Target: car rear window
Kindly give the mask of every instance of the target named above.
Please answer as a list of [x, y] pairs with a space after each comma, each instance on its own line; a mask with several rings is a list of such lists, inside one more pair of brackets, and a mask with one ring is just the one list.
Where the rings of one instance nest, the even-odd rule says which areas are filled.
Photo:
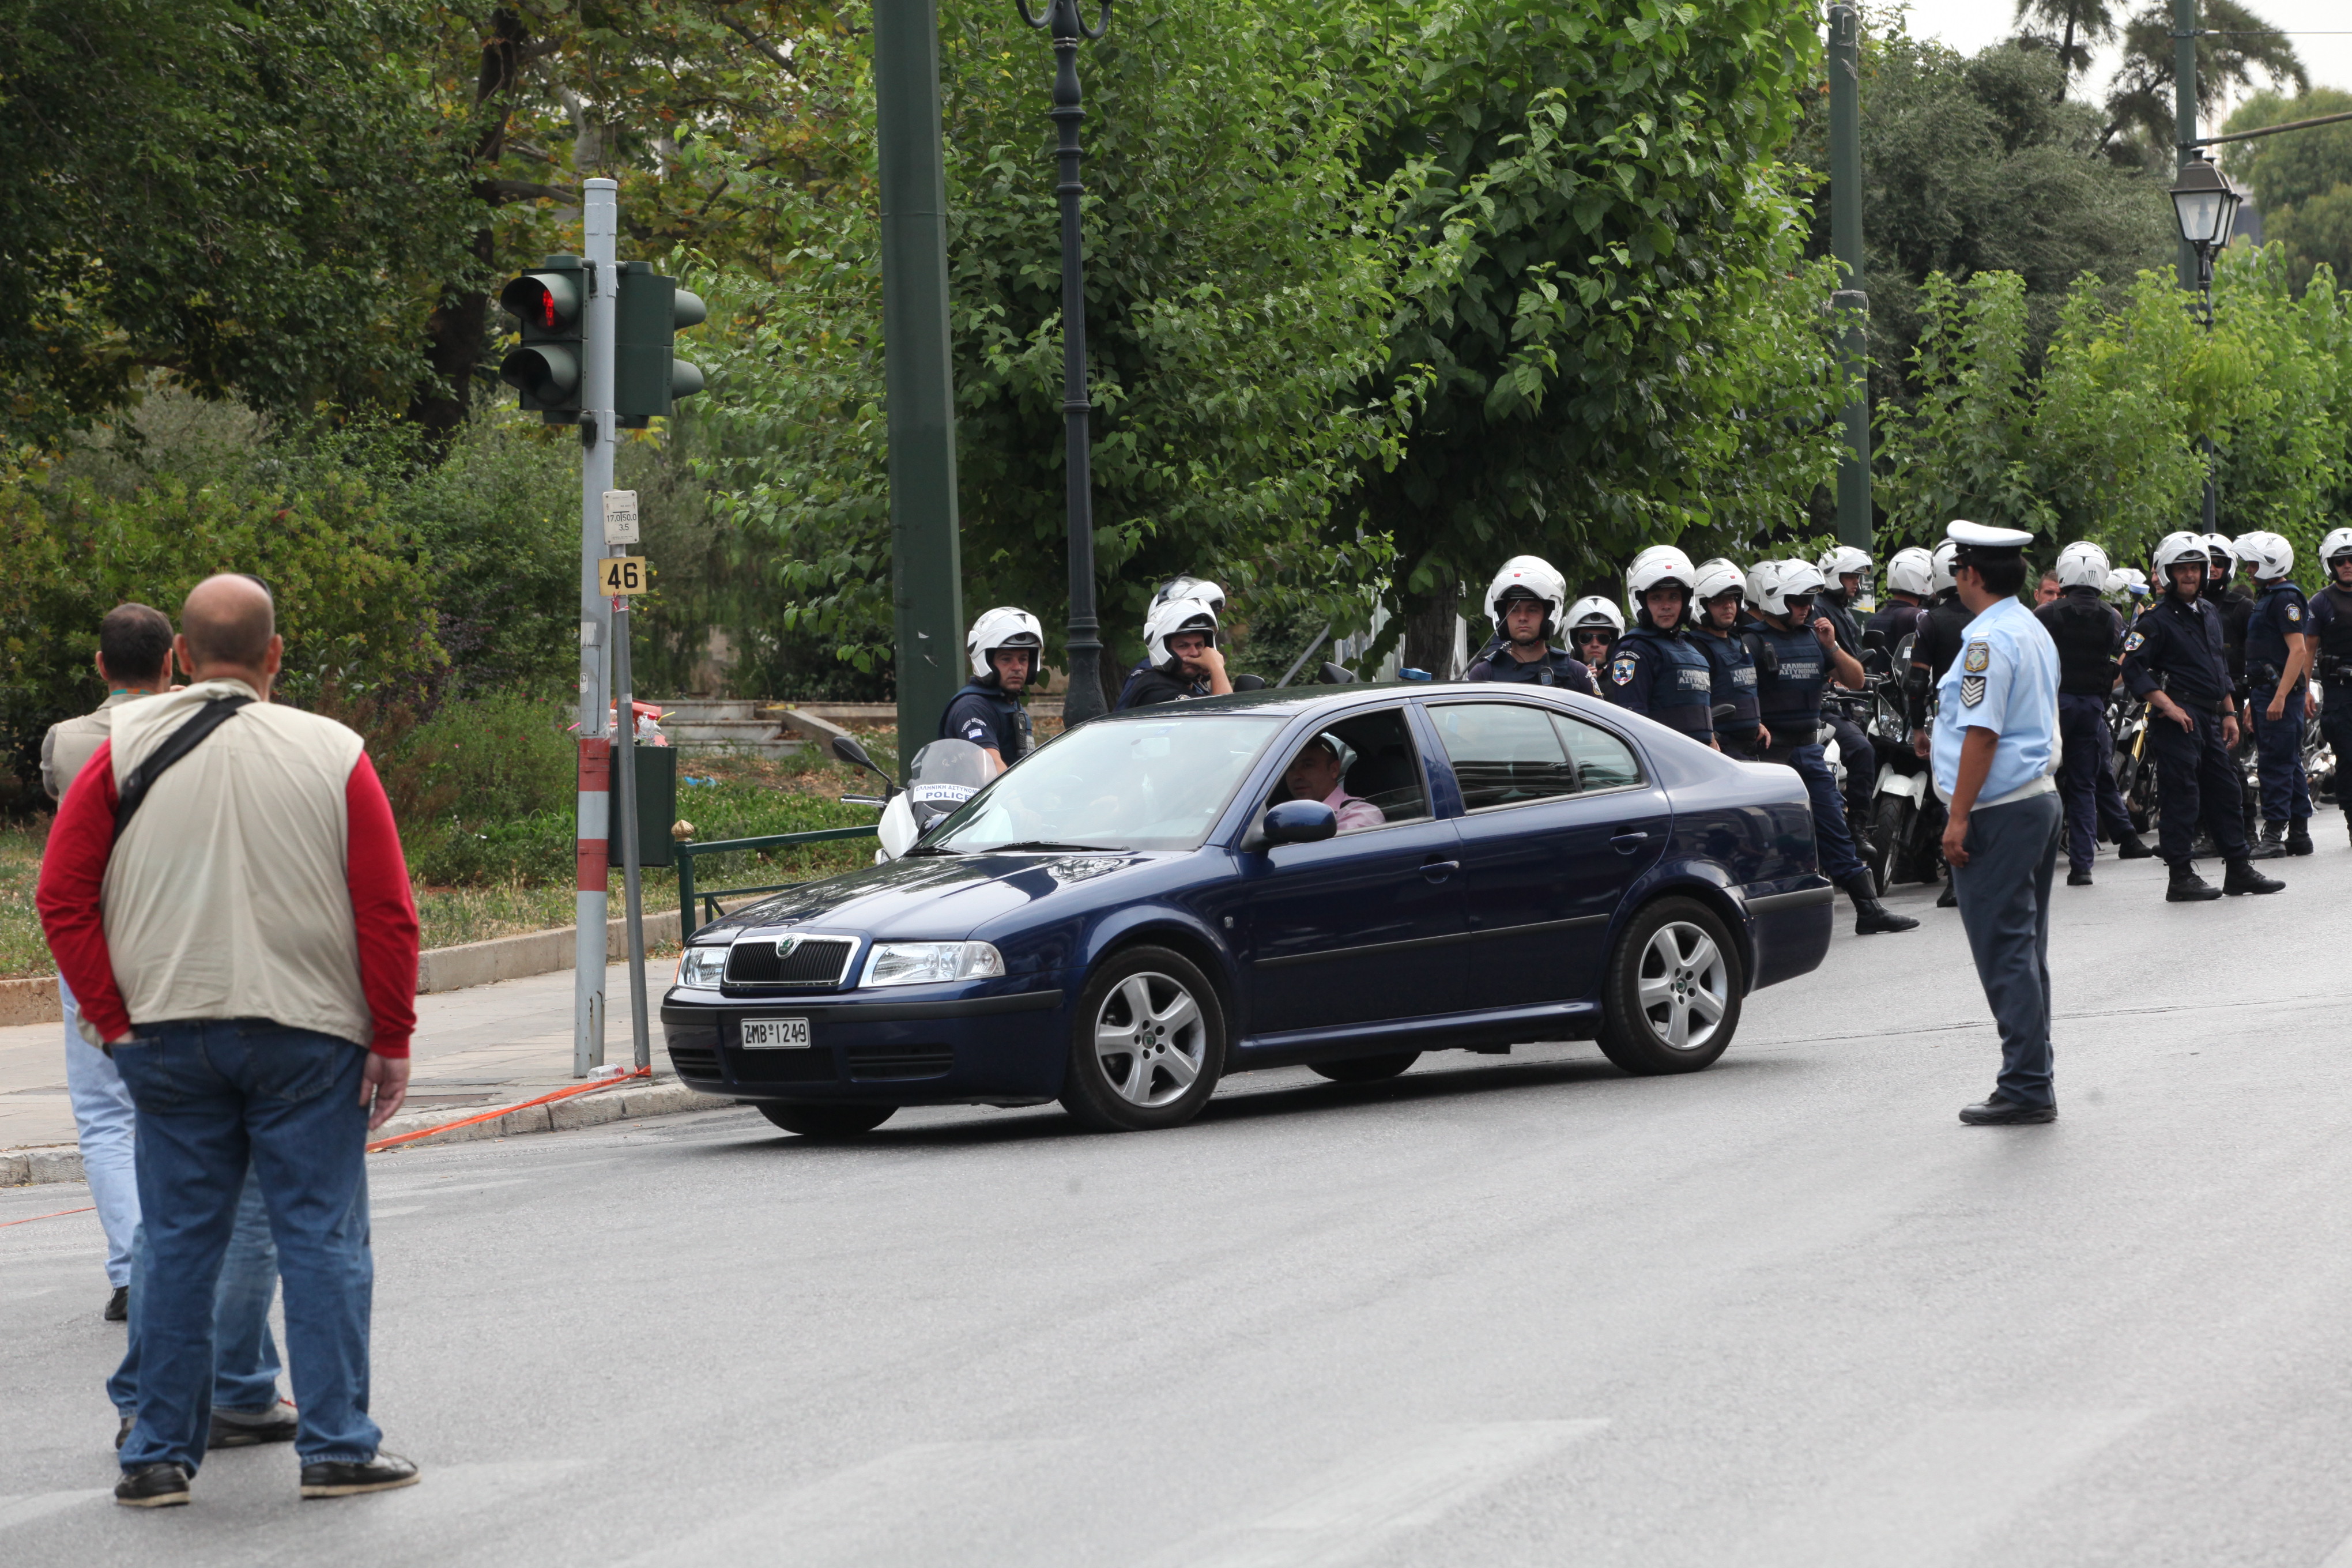
[[1520, 804], [1577, 793], [1576, 773], [1563, 742], [1546, 710], [1517, 703], [1462, 702], [1433, 706], [1431, 712], [1468, 810]]

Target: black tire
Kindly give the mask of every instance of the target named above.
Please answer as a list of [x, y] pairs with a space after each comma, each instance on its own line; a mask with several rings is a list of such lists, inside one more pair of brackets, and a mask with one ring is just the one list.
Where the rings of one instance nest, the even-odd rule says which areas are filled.
[[[1598, 1042], [1608, 1059], [1628, 1073], [1645, 1076], [1697, 1071], [1713, 1064], [1728, 1046], [1738, 1024], [1744, 981], [1740, 953], [1721, 919], [1706, 906], [1690, 899], [1664, 897], [1638, 910], [1612, 952], [1604, 978], [1604, 1018]], [[1706, 1030], [1692, 1042], [1694, 1016]], [[1711, 1005], [1717, 1013], [1710, 1024], [1703, 1016]], [[1678, 1031], [1686, 1043], [1673, 1043]]]
[[1312, 1071], [1335, 1082], [1351, 1084], [1375, 1082], [1396, 1077], [1409, 1069], [1417, 1060], [1421, 1053], [1416, 1050], [1370, 1056], [1309, 1065]]
[[1907, 798], [1891, 794], [1876, 797], [1870, 837], [1873, 851], [1870, 867], [1877, 887], [1883, 889], [1916, 877], [1916, 862], [1910, 847], [1916, 808]]
[[1091, 1130], [1108, 1131], [1159, 1130], [1181, 1125], [1196, 1116], [1213, 1092], [1224, 1062], [1227, 1037], [1222, 1006], [1214, 988], [1194, 963], [1172, 950], [1147, 945], [1123, 949], [1104, 961], [1089, 977], [1073, 1011], [1072, 1036], [1060, 1102], [1072, 1116]]
[[758, 1110], [775, 1126], [789, 1132], [812, 1137], [845, 1137], [861, 1135], [875, 1129], [894, 1114], [898, 1107], [883, 1105], [762, 1101], [757, 1104]]

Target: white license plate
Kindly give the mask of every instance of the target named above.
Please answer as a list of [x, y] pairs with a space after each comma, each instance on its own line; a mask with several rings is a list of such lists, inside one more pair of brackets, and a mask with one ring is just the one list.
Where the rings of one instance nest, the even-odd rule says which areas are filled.
[[810, 1048], [813, 1044], [809, 1020], [803, 1017], [746, 1019], [741, 1022], [741, 1045], [744, 1049], [780, 1049]]

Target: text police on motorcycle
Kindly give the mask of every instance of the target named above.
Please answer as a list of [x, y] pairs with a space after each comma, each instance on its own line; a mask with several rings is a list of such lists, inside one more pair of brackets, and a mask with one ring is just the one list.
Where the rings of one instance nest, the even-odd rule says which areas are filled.
[[[2126, 640], [2122, 674], [2128, 689], [2151, 708], [2147, 733], [2158, 767], [2159, 852], [2171, 869], [2168, 901], [2199, 901], [2230, 894], [2273, 892], [2284, 885], [2252, 867], [2243, 826], [2239, 777], [2228, 755], [2238, 741], [2238, 721], [2221, 637], [2221, 610], [2202, 595], [2210, 560], [2202, 536], [2179, 531], [2160, 541], [2153, 556], [2162, 587], [2161, 597], [2136, 622]], [[2228, 865], [2223, 888], [2217, 890], [2197, 875], [2192, 863], [2193, 837], [2200, 817]]]
[[1470, 681], [1507, 681], [1562, 687], [1598, 697], [1596, 679], [1588, 665], [1549, 644], [1566, 600], [1566, 581], [1541, 558], [1522, 554], [1507, 563], [1491, 584], [1486, 598], [1486, 611], [1495, 626], [1499, 646], [1473, 663], [1465, 676]]
[[1634, 625], [1614, 645], [1601, 691], [1611, 701], [1650, 718], [1703, 744], [1716, 745], [1711, 719], [1712, 668], [1705, 653], [1692, 640], [1688, 616], [1698, 574], [1686, 554], [1673, 546], [1652, 546], [1639, 554], [1626, 574], [1629, 597], [1635, 608]]
[[1171, 599], [1155, 606], [1147, 619], [1145, 633], [1150, 668], [1132, 677], [1116, 707], [1122, 710], [1195, 697], [1227, 694], [1233, 690], [1217, 642], [1219, 624], [1217, 609], [1205, 599]]
[[939, 739], [962, 739], [986, 750], [1000, 768], [1012, 765], [1033, 749], [1031, 719], [1021, 699], [1036, 673], [1043, 645], [1041, 626], [1035, 616], [1017, 607], [999, 606], [982, 613], [967, 636], [967, 653], [973, 678], [952, 697], [940, 721]]
[[1710, 661], [1713, 683], [1710, 700], [1717, 711], [1715, 725], [1718, 744], [1727, 752], [1744, 758], [1758, 757], [1771, 742], [1761, 722], [1756, 664], [1740, 627], [1747, 582], [1746, 574], [1735, 563], [1717, 557], [1697, 566], [1697, 644]]
[[2100, 597], [2114, 575], [2105, 552], [2095, 544], [2080, 541], [2062, 550], [2054, 572], [2061, 595], [2034, 612], [2057, 649], [2060, 677], [2058, 702], [2062, 758], [2059, 783], [2064, 814], [2070, 886], [2092, 886], [2096, 841], [2102, 827], [2119, 846], [2122, 858], [2144, 858], [2153, 853], [2136, 834], [2113, 774], [2113, 739], [2106, 720], [2106, 706], [2115, 685], [2126, 632], [2121, 616]]
[[[2352, 756], [2352, 528], [2338, 528], [2329, 532], [2321, 542], [2320, 556], [2328, 582], [2307, 605], [2307, 636], [2314, 644], [2314, 663], [2323, 694], [2320, 719], [2323, 732], [2337, 761], [2334, 776], [2335, 797], [2339, 804], [2352, 803], [2352, 790], [2347, 790], [2346, 768]], [[2352, 831], [2352, 805], [2345, 813], [2348, 831]]]
[[2244, 656], [2248, 694], [2247, 710], [2256, 745], [2265, 847], [2282, 846], [2290, 856], [2313, 853], [2308, 826], [2313, 805], [2301, 752], [2308, 697], [2305, 681], [2313, 663], [2305, 597], [2289, 577], [2294, 566], [2293, 544], [2275, 532], [2258, 531], [2241, 535], [2232, 547], [2254, 583], [2257, 596], [2245, 626]]
[[[1854, 845], [1836, 781], [1822, 743], [1820, 713], [1823, 689], [1832, 675], [1858, 689], [1864, 679], [1859, 663], [1837, 645], [1832, 625], [1816, 614], [1815, 597], [1823, 584], [1819, 570], [1801, 561], [1766, 561], [1750, 569], [1746, 598], [1758, 621], [1744, 636], [1756, 665], [1760, 723], [1773, 734], [1765, 760], [1787, 764], [1803, 779], [1811, 803], [1822, 869], [1854, 903], [1857, 935], [1915, 930], [1917, 921], [1888, 911], [1878, 900], [1875, 882]], [[1861, 767], [1874, 757], [1866, 743], [1852, 765]]]

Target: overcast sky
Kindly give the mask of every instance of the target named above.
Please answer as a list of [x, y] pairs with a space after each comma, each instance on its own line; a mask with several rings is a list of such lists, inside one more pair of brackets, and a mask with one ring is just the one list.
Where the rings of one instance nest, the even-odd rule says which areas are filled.
[[[2315, 85], [2352, 90], [2352, 0], [2249, 0], [2250, 8], [2271, 25], [2296, 35], [2292, 39]], [[2014, 31], [2014, 0], [1915, 0], [1910, 6], [1910, 30], [1915, 37], [1935, 37], [1965, 53], [1973, 53]], [[2091, 100], [2101, 101], [2117, 64], [2117, 53], [2112, 46], [2095, 58], [2089, 74]], [[2139, 10], [2138, 0], [2128, 0], [2114, 7], [2119, 16]]]

